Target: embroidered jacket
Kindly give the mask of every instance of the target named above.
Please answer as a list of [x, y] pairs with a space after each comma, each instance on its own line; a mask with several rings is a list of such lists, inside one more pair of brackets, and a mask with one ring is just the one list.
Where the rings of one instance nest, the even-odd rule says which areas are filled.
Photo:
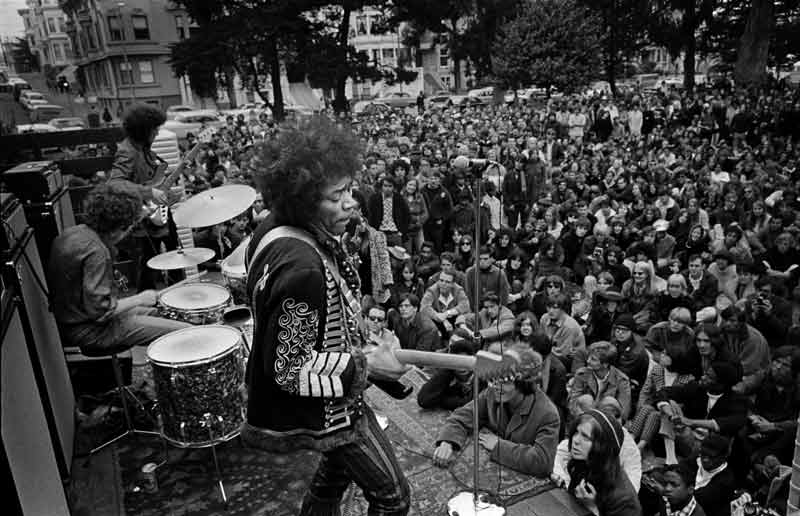
[[303, 448], [326, 450], [351, 441], [357, 425], [363, 423], [360, 417], [365, 409], [361, 394], [366, 385], [366, 361], [360, 349], [361, 342], [354, 316], [358, 304], [337, 280], [342, 280], [333, 270], [333, 258], [317, 251], [320, 247], [293, 237], [282, 236], [274, 239], [255, 255], [259, 243], [276, 225], [271, 215], [256, 231], [248, 251], [248, 291], [251, 295], [255, 323], [253, 345], [247, 366], [246, 380], [248, 393], [247, 422], [242, 431], [243, 438], [252, 445], [274, 451], [287, 451]]

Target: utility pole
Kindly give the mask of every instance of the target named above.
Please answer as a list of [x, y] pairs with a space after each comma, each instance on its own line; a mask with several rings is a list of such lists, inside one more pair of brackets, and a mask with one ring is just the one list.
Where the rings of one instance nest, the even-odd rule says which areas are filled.
[[122, 37], [121, 46], [123, 54], [123, 58], [130, 75], [131, 83], [130, 81], [131, 97], [135, 103], [136, 99], [135, 78], [133, 69], [128, 58], [127, 47], [125, 42], [126, 40], [126, 35], [123, 20], [123, 13], [122, 9], [126, 4], [123, 2], [117, 2], [117, 9], [120, 22], [120, 26], [122, 33]]

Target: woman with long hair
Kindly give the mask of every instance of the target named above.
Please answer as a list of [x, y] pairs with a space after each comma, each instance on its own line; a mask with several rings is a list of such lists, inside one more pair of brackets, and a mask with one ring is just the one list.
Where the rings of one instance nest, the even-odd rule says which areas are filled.
[[462, 272], [474, 264], [474, 255], [473, 238], [469, 235], [463, 235], [456, 251], [456, 268]]
[[425, 292], [425, 286], [423, 280], [418, 276], [416, 266], [412, 260], [409, 259], [404, 262], [402, 267], [396, 275], [394, 283], [390, 289], [391, 294], [390, 303], [392, 307], [396, 308], [399, 303], [400, 296], [404, 294], [414, 294], [418, 299], [422, 299]]
[[645, 332], [652, 325], [656, 305], [655, 304], [658, 293], [655, 287], [655, 276], [652, 266], [649, 262], [639, 261], [634, 264], [631, 279], [625, 281], [622, 287], [621, 292], [623, 298], [627, 300], [625, 311], [633, 314], [637, 325], [637, 332]]
[[676, 249], [676, 256], [681, 262], [683, 268], [688, 267], [689, 257], [695, 255], [702, 256], [704, 253], [710, 257], [710, 238], [707, 232], [701, 224], [694, 224], [691, 228], [684, 243], [679, 245]]
[[634, 487], [620, 465], [620, 452], [624, 438], [623, 429], [614, 416], [600, 410], [592, 409], [578, 416], [571, 425], [568, 443], [569, 457], [565, 469], [557, 460], [553, 473], [553, 480], [563, 486], [591, 512], [600, 516], [640, 516], [642, 512]]
[[516, 246], [511, 250], [506, 263], [505, 271], [511, 293], [510, 291], [508, 302], [512, 312], [517, 313], [522, 309], [524, 302], [530, 294], [533, 288], [533, 277], [529, 265], [526, 253]]

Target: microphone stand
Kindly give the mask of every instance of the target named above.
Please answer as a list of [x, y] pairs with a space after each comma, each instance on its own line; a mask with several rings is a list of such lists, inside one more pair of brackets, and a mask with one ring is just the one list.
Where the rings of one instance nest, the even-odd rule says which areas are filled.
[[[478, 516], [482, 513], [491, 516], [505, 514], [505, 510], [480, 498], [479, 491], [479, 426], [480, 422], [479, 415], [478, 397], [480, 390], [479, 379], [473, 370], [473, 487], [471, 495], [471, 504], [467, 505], [465, 501], [467, 492], [463, 492], [450, 499], [448, 506], [451, 515], [466, 516]], [[480, 287], [481, 283], [480, 276], [481, 218], [481, 190], [483, 174], [481, 172], [476, 179], [474, 206], [475, 222], [474, 244], [473, 248], [474, 254], [473, 264], [475, 275], [474, 280], [473, 341], [479, 341], [480, 335], [478, 328], [478, 317], [481, 298]], [[487, 169], [493, 165], [489, 162]]]

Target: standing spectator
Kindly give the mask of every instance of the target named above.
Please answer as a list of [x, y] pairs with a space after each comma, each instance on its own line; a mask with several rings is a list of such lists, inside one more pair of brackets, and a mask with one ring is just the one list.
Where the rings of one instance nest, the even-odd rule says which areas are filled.
[[423, 225], [427, 222], [429, 215], [426, 201], [419, 188], [419, 184], [417, 180], [413, 178], [408, 180], [404, 188], [403, 195], [409, 209], [409, 223], [406, 238], [406, 249], [413, 255], [419, 252], [424, 240], [423, 233]]
[[367, 211], [369, 224], [385, 234], [388, 246], [402, 245], [404, 236], [407, 235], [410, 220], [408, 204], [404, 198], [395, 191], [395, 185], [389, 177], [384, 177], [381, 182], [381, 190], [373, 195], [368, 202]]
[[[499, 301], [502, 306], [506, 306], [508, 302], [509, 285], [504, 271], [495, 265], [489, 248], [485, 246], [481, 246], [479, 253], [479, 267], [478, 276], [480, 284], [480, 289], [478, 293], [478, 299], [484, 299], [487, 293], [491, 291], [499, 297]], [[471, 310], [476, 311], [475, 303], [476, 272], [473, 264], [466, 270], [465, 279], [465, 288], [470, 304]]]
[[569, 299], [565, 294], [561, 293], [549, 297], [547, 301], [547, 312], [540, 318], [540, 327], [553, 343], [553, 355], [560, 358], [568, 371], [576, 371], [585, 364], [586, 352], [586, 345], [584, 335], [580, 326], [567, 312], [565, 308]]
[[423, 194], [426, 198], [429, 215], [427, 222], [423, 225], [425, 237], [429, 240], [433, 242], [435, 251], [437, 254], [443, 251], [445, 237], [448, 223], [453, 213], [453, 202], [449, 192], [441, 186], [441, 174], [438, 170], [431, 173], [430, 179], [428, 183], [423, 189]]

